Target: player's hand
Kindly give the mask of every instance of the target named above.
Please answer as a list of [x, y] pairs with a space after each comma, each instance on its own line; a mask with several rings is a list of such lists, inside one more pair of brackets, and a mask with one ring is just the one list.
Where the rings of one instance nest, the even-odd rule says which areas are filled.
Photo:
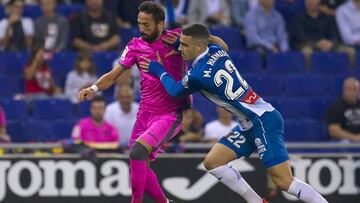
[[165, 70], [161, 63], [161, 59], [158, 53], [157, 52], [158, 62], [154, 61], [152, 61], [149, 59], [145, 57], [140, 57], [145, 61], [139, 62], [139, 64], [141, 68], [144, 72], [148, 72], [156, 76], [160, 77], [163, 72], [164, 74]]
[[[151, 60], [150, 59], [143, 56], [139, 57], [145, 61], [143, 61], [139, 62], [139, 64], [141, 68], [142, 69], [144, 70], [142, 71], [148, 72], [149, 66], [151, 62]], [[157, 60], [157, 62], [161, 65], [163, 65], [163, 63], [159, 53], [157, 51], [156, 53], [158, 62]]]
[[165, 43], [173, 45], [180, 36], [182, 34], [175, 32], [173, 33], [171, 33], [164, 38], [163, 40]]
[[96, 93], [92, 88], [88, 87], [89, 88], [81, 89], [79, 92], [77, 97], [77, 101], [80, 102], [87, 100], [88, 100], [92, 99], [95, 95]]

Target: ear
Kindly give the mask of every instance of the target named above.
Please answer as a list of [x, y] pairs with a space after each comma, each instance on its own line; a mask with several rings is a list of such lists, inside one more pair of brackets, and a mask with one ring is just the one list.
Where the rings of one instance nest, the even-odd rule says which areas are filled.
[[158, 24], [158, 26], [159, 26], [165, 29], [165, 22], [164, 21], [160, 21]]

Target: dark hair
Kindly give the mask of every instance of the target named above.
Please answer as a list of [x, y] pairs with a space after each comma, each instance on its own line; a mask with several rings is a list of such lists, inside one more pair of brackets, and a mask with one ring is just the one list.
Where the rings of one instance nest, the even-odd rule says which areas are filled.
[[139, 7], [138, 8], [139, 12], [143, 12], [148, 14], [152, 14], [155, 21], [156, 22], [164, 21], [165, 19], [165, 12], [161, 5], [155, 2], [150, 1], [146, 1], [146, 2], [141, 3]]
[[90, 68], [88, 72], [91, 75], [95, 75], [95, 65], [93, 60], [92, 57], [91, 53], [83, 51], [81, 52], [79, 52], [79, 53], [76, 60], [74, 70], [75, 68], [75, 70], [78, 74], [82, 74], [81, 70], [80, 69], [80, 63], [84, 60], [89, 60], [90, 64]]
[[91, 100], [91, 104], [98, 102], [102, 102], [106, 103], [104, 97], [100, 96], [96, 96]]
[[193, 38], [207, 40], [209, 39], [210, 35], [209, 31], [207, 27], [201, 24], [193, 24], [188, 26], [187, 26], [183, 29], [182, 34], [185, 35], [193, 37]]

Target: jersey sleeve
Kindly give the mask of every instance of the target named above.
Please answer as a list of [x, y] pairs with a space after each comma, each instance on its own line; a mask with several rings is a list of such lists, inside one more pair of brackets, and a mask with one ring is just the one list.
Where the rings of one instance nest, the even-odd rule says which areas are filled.
[[123, 65], [126, 68], [131, 68], [136, 62], [136, 51], [135, 46], [133, 40], [129, 42], [123, 51], [121, 55], [119, 60], [119, 64]]

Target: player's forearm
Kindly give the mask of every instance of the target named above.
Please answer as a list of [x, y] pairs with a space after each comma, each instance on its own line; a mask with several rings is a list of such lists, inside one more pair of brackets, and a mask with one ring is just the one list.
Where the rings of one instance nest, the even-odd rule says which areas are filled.
[[186, 96], [184, 87], [183, 86], [181, 82], [176, 82], [172, 77], [172, 76], [167, 73], [164, 68], [160, 63], [152, 61], [149, 66], [149, 72], [154, 75], [158, 77], [163, 85], [168, 94], [174, 97]]
[[229, 47], [228, 49], [228, 46], [225, 41], [224, 41], [220, 38], [216, 36], [212, 35], [210, 35], [209, 41], [210, 43], [214, 43], [220, 46], [226, 51], [228, 51]]
[[163, 73], [165, 74], [161, 77], [161, 82], [165, 88], [165, 89], [169, 95], [170, 95], [173, 97], [182, 97], [187, 95], [185, 92], [182, 84], [181, 81], [177, 82], [167, 73]]
[[108, 88], [115, 83], [118, 77], [120, 77], [125, 70], [119, 63], [116, 67], [115, 67], [109, 72], [105, 74], [98, 79], [95, 84], [98, 88], [100, 91], [104, 90]]

